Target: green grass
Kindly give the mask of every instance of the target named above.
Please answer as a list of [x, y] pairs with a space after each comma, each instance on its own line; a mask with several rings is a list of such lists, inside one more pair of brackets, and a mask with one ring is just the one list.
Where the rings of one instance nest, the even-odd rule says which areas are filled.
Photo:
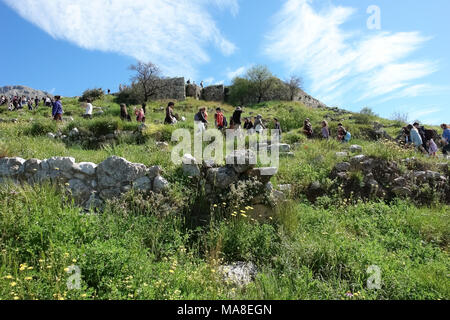
[[[366, 155], [393, 161], [414, 157], [424, 166], [434, 170], [442, 160], [429, 158], [386, 141], [372, 141], [367, 137], [373, 121], [382, 122], [393, 137], [403, 124], [375, 117], [368, 119], [351, 114], [337, 115], [329, 110], [308, 108], [299, 103], [274, 101], [246, 108], [244, 116], [262, 115], [267, 121], [278, 116], [284, 129], [283, 141], [292, 144], [297, 143], [293, 150], [295, 156], [281, 158], [279, 173], [272, 180], [272, 184], [292, 184], [293, 191], [285, 204], [279, 206], [269, 219], [258, 219], [258, 212], [245, 209], [247, 217], [231, 214], [245, 208], [246, 194], [229, 194], [236, 202], [209, 208], [196, 182], [180, 176], [180, 168], [170, 161], [170, 149], [164, 150], [156, 146], [156, 141], [170, 141], [171, 133], [178, 128], [193, 129], [192, 118], [201, 106], [207, 106], [211, 123], [215, 108], [221, 105], [229, 119], [233, 110], [232, 106], [190, 99], [176, 104], [175, 112], [189, 120], [173, 127], [163, 125], [165, 107], [169, 101], [148, 102], [147, 126], [143, 141], [128, 139], [94, 150], [48, 138], [46, 133], [60, 131], [65, 134], [75, 127], [97, 136], [112, 133], [116, 130], [135, 131], [138, 126], [136, 122], [123, 122], [118, 119], [119, 107], [111, 95], [93, 103], [104, 110], [104, 114], [89, 120], [80, 118], [84, 110], [76, 98], [63, 98], [64, 111], [75, 121], [56, 124], [50, 119], [50, 109], [42, 106], [36, 111], [1, 112], [0, 119], [18, 119], [18, 123], [0, 122], [0, 156], [16, 156], [41, 159], [57, 156], [72, 156], [79, 162], [86, 161], [99, 163], [113, 154], [133, 162], [161, 166], [172, 187], [169, 195], [146, 198], [134, 193], [113, 202], [100, 214], [87, 214], [75, 206], [62, 190], [54, 186], [0, 186], [0, 299], [347, 299], [449, 299], [449, 206], [437, 203], [426, 207], [415, 206], [411, 200], [397, 200], [388, 204], [376, 201], [345, 200], [337, 193], [320, 197], [314, 205], [305, 200], [304, 192], [311, 182], [319, 181], [325, 186], [331, 184], [329, 173], [336, 163], [347, 160], [336, 156], [336, 152], [347, 150], [348, 146], [335, 141], [306, 140], [301, 131], [304, 119], [310, 118], [317, 133], [320, 129], [320, 122], [327, 115], [337, 120], [329, 123], [334, 133], [339, 120], [353, 133], [355, 143], [361, 145]], [[244, 289], [223, 282], [219, 273], [219, 265], [236, 261], [248, 261], [256, 264], [259, 272], [256, 280]], [[372, 264], [381, 268], [382, 289], [369, 291], [366, 284], [369, 275], [367, 270]], [[81, 269], [81, 290], [68, 290], [66, 283], [70, 276], [66, 269], [74, 264]], [[194, 216], [201, 213], [212, 215], [211, 221], [200, 226], [193, 222]]]

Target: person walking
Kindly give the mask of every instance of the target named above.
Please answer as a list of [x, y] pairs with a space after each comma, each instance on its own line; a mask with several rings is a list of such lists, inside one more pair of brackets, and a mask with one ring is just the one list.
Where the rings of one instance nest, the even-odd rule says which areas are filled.
[[321, 128], [322, 137], [327, 140], [329, 140], [330, 136], [330, 132], [329, 128], [328, 123], [325, 119], [323, 122], [322, 120], [322, 130]]
[[138, 123], [144, 123], [145, 121], [145, 114], [142, 108], [139, 108], [135, 110], [136, 119]]
[[409, 125], [408, 128], [410, 132], [410, 137], [411, 141], [415, 147], [417, 149], [423, 153], [426, 153], [425, 149], [423, 147], [423, 142], [422, 138], [419, 133], [418, 129], [414, 126], [413, 125]]
[[88, 119], [92, 119], [93, 109], [92, 101], [91, 99], [87, 99], [85, 113], [83, 114], [83, 118]]
[[305, 135], [306, 135], [308, 139], [312, 139], [313, 135], [313, 132], [312, 125], [309, 118], [307, 118], [304, 122], [304, 124], [303, 131]]
[[266, 128], [262, 120], [262, 115], [257, 115], [256, 119], [255, 120], [254, 125], [255, 131], [259, 134], [263, 133], [263, 132]]
[[52, 104], [52, 116], [55, 121], [62, 121], [63, 108], [60, 96], [55, 96], [55, 100]]
[[205, 131], [206, 129], [206, 124], [208, 124], [208, 122], [205, 117], [205, 113], [206, 109], [205, 107], [202, 107], [199, 111], [194, 117], [194, 121], [196, 133], [201, 133]]
[[233, 125], [231, 129], [235, 129], [237, 130], [241, 129], [241, 118], [243, 111], [241, 107], [239, 105], [234, 112], [232, 117], [232, 121]]
[[432, 138], [427, 141], [427, 146], [429, 155], [433, 157], [436, 157], [436, 154], [439, 149], [438, 148], [436, 144]]
[[224, 115], [221, 109], [222, 108], [217, 108], [214, 116], [215, 120], [215, 125], [218, 130], [223, 130], [225, 127], [226, 129], [225, 119]]
[[280, 122], [278, 119], [279, 118], [274, 118], [274, 126], [275, 130], [278, 130], [280, 139], [281, 139], [282, 135], [282, 130]]
[[166, 115], [164, 123], [166, 124], [170, 124], [170, 125], [178, 123], [175, 117], [173, 111], [174, 113], [173, 109], [175, 105], [173, 102], [169, 102], [169, 103], [166, 109]]
[[443, 147], [442, 151], [444, 155], [448, 155], [446, 154], [450, 153], [450, 130], [449, 125], [445, 124], [442, 124], [441, 127], [443, 129], [442, 140], [444, 146]]
[[126, 121], [127, 121], [131, 122], [131, 118], [128, 112], [126, 104], [122, 103], [120, 106], [120, 116], [121, 120]]
[[40, 100], [38, 97], [35, 97], [34, 101], [35, 103], [35, 109], [38, 109]]

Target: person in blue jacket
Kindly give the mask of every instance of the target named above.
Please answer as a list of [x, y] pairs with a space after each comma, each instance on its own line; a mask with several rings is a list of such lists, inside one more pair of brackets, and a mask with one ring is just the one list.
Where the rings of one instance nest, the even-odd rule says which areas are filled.
[[52, 116], [55, 121], [62, 121], [63, 108], [60, 96], [55, 96], [55, 100], [52, 104]]
[[447, 124], [442, 124], [441, 127], [443, 130], [443, 135], [442, 135], [444, 146], [442, 150], [444, 155], [447, 155], [450, 151], [450, 129], [449, 129]]

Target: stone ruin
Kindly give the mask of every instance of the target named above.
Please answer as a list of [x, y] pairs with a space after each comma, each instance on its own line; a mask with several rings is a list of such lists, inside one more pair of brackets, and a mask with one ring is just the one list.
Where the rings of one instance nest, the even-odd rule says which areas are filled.
[[256, 168], [255, 164], [256, 154], [251, 150], [236, 150], [233, 154], [228, 155], [226, 161], [227, 165], [223, 166], [219, 166], [212, 160], [197, 161], [192, 155], [188, 154], [184, 155], [182, 162], [182, 169], [185, 176], [199, 179], [204, 181], [206, 195], [206, 199], [212, 204], [220, 202], [220, 195], [224, 192], [228, 192], [232, 186], [244, 181], [255, 181], [258, 189], [255, 196], [249, 199], [254, 209], [252, 214], [259, 217], [266, 218], [273, 214], [273, 209], [270, 205], [271, 200], [275, 203], [286, 200], [285, 194], [288, 190], [281, 191], [280, 186], [277, 191], [270, 182], [271, 178], [277, 174], [279, 168], [273, 167], [268, 167]]
[[55, 157], [43, 160], [33, 159], [26, 160], [21, 158], [0, 158], [0, 183], [11, 181], [15, 183], [25, 183], [32, 184], [49, 182], [61, 184], [66, 187], [71, 194], [77, 204], [87, 209], [102, 207], [104, 201], [116, 198], [134, 189], [139, 191], [161, 193], [169, 187], [169, 183], [161, 175], [162, 170], [159, 166], [147, 167], [142, 164], [131, 163], [125, 159], [116, 156], [112, 156], [98, 165], [88, 162], [76, 163], [74, 158], [68, 157]]
[[[421, 162], [416, 159], [405, 159], [402, 163], [406, 169], [400, 167], [398, 162], [367, 156], [361, 153], [363, 147], [356, 145], [349, 146], [349, 152], [358, 154], [353, 156], [346, 152], [340, 152], [336, 153], [337, 157], [346, 160], [335, 165], [329, 176], [331, 180], [335, 181], [329, 190], [323, 189], [319, 182], [312, 183], [307, 191], [307, 195], [310, 201], [314, 201], [319, 197], [331, 191], [335, 191], [339, 188], [343, 190], [345, 197], [353, 196], [359, 198], [375, 198], [389, 201], [397, 197], [403, 198], [408, 197], [419, 203], [426, 204], [431, 202], [430, 194], [440, 198], [439, 200], [445, 203], [450, 203], [450, 188], [449, 181], [450, 177], [449, 162], [443, 162], [436, 165], [438, 171], [430, 170], [429, 165]], [[361, 173], [362, 181], [355, 179], [355, 174]]]
[[156, 95], [151, 98], [158, 100], [174, 99], [175, 100], [182, 101], [186, 99], [185, 80], [183, 76], [179, 78], [174, 78], [160, 79], [161, 84], [160, 85], [161, 89], [157, 91]]
[[195, 84], [186, 84], [186, 97], [191, 97], [200, 100], [210, 101], [223, 102], [225, 99], [225, 89], [224, 85], [214, 85], [203, 88]]

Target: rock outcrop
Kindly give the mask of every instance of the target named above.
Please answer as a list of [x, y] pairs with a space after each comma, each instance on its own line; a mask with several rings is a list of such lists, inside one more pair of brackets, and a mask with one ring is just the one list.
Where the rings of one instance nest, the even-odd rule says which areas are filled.
[[401, 169], [397, 162], [365, 156], [364, 154], [351, 157], [347, 162], [341, 162], [335, 165], [329, 177], [335, 181], [334, 187], [342, 189], [346, 197], [355, 196], [353, 197], [369, 198], [373, 197], [383, 199], [389, 201], [396, 197], [409, 197], [418, 203], [427, 204], [435, 200], [450, 203], [450, 186], [448, 182], [450, 178], [448, 170], [448, 163], [443, 163], [438, 165], [439, 171], [428, 170], [410, 161], [404, 161], [411, 167], [406, 170]]
[[37, 97], [40, 99], [47, 96], [52, 97], [54, 96], [49, 93], [44, 91], [34, 89], [24, 86], [18, 85], [14, 85], [16, 86], [8, 86], [0, 87], [0, 95], [4, 95], [8, 97], [12, 95], [13, 96], [25, 96], [30, 98], [34, 98]]

